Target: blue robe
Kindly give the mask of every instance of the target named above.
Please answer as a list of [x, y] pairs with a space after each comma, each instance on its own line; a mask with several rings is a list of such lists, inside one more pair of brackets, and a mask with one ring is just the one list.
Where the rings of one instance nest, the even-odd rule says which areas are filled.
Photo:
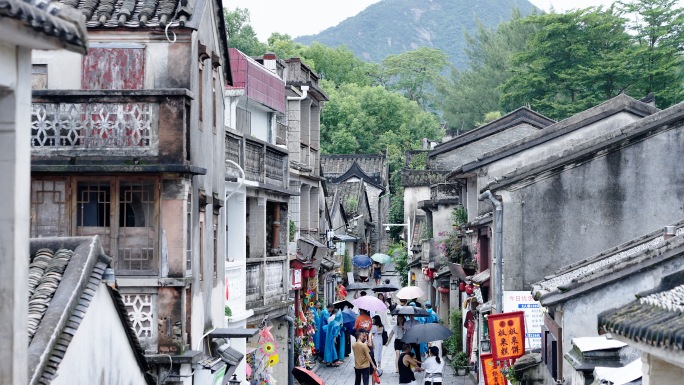
[[328, 321], [330, 314], [327, 309], [323, 309], [319, 317], [320, 329], [319, 327], [320, 332], [319, 343], [319, 348], [318, 352], [320, 357], [324, 357], [325, 346], [326, 340], [326, 332]]
[[344, 328], [342, 312], [341, 311], [337, 313], [335, 321], [336, 323], [337, 321], [340, 325], [339, 338], [339, 345], [338, 358], [339, 360], [343, 360], [345, 356], [345, 330]]
[[316, 351], [317, 352], [318, 352], [320, 344], [321, 331], [320, 314], [319, 315], [318, 309], [312, 308], [311, 311], [313, 315], [313, 318], [315, 329], [316, 330], [313, 336], [314, 347]]
[[331, 363], [337, 361], [338, 357], [338, 353], [334, 343], [335, 339], [339, 334], [341, 329], [341, 324], [336, 317], [326, 326], [326, 336], [324, 350], [324, 362]]

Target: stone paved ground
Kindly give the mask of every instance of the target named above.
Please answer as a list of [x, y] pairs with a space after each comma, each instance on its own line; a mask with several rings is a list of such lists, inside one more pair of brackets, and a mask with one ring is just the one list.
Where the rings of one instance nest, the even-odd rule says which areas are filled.
[[[346, 358], [341, 366], [337, 367], [327, 367], [319, 362], [315, 369], [315, 373], [325, 381], [325, 385], [354, 385], [355, 377], [353, 351], [350, 356]], [[396, 355], [393, 349], [393, 337], [384, 348], [381, 368], [383, 371], [381, 378], [381, 385], [399, 385], [398, 373], [396, 372], [394, 362]], [[471, 385], [472, 383], [468, 376], [456, 376], [455, 372], [449, 365], [445, 365], [443, 381], [444, 385]], [[389, 277], [394, 285], [400, 285], [398, 277], [390, 270], [394, 268], [391, 265], [386, 267], [387, 271], [383, 275], [383, 280]], [[416, 379], [420, 382], [422, 379], [422, 373], [416, 373]], [[349, 299], [351, 302], [353, 299], [350, 294]], [[355, 341], [352, 336], [352, 343]]]

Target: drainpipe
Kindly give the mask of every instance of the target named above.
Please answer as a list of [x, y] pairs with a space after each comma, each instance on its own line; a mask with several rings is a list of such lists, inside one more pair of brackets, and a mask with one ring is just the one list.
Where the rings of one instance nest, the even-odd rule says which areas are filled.
[[294, 338], [294, 321], [293, 316], [285, 315], [278, 318], [288, 322], [288, 385], [294, 385], [294, 377], [293, 372], [294, 366], [294, 348], [293, 344]]
[[502, 303], [503, 299], [502, 284], [503, 277], [502, 268], [502, 251], [503, 207], [502, 202], [493, 195], [490, 190], [487, 190], [478, 197], [478, 200], [483, 201], [487, 199], [495, 206], [495, 214], [494, 216], [496, 240], [495, 247], [495, 260], [496, 272], [494, 284], [494, 290], [496, 294], [496, 300], [495, 305], [496, 313], [502, 313]]
[[302, 95], [300, 96], [288, 96], [287, 99], [289, 101], [295, 101], [307, 99], [309, 86], [301, 86]]

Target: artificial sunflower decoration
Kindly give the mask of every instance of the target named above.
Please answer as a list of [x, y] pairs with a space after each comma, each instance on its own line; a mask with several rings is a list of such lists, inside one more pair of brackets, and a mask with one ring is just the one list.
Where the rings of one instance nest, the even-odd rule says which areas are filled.
[[273, 355], [276, 349], [275, 343], [270, 341], [263, 344], [261, 348], [261, 353], [266, 356], [270, 356]]
[[279, 362], [279, 358], [278, 354], [272, 354], [274, 355], [270, 356], [268, 363], [269, 367], [273, 367], [274, 366]]

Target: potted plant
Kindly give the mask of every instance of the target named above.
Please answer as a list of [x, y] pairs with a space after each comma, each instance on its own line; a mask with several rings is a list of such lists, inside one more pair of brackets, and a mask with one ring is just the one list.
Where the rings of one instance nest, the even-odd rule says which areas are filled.
[[451, 362], [452, 367], [457, 371], [457, 375], [464, 376], [469, 373], [469, 359], [465, 352], [458, 352], [454, 357], [454, 358]]

